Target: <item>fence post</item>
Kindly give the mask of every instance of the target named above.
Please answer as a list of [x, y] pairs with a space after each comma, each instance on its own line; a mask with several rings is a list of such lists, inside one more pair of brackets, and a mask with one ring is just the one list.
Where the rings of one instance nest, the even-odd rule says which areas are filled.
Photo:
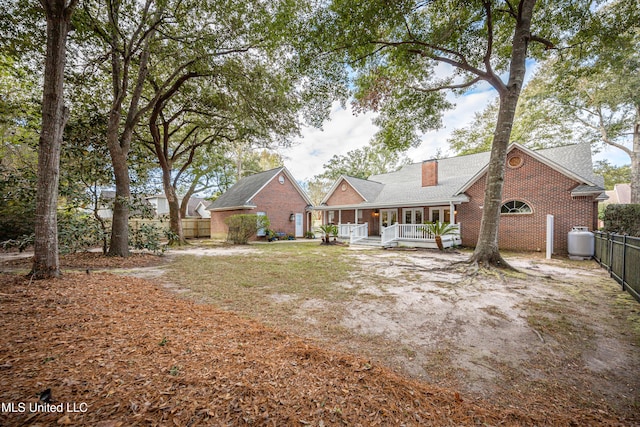
[[613, 243], [614, 245], [613, 237], [613, 233], [608, 233], [608, 238], [607, 236], [608, 241], [609, 253], [608, 267], [607, 267], [610, 274], [610, 278], [612, 276], [612, 272], [613, 252]]
[[625, 291], [626, 289], [625, 281], [626, 277], [625, 278], [626, 264], [626, 258], [627, 240], [627, 236], [623, 234], [623, 245], [622, 249], [623, 253], [622, 260], [622, 272], [621, 276], [622, 280], [622, 290]]

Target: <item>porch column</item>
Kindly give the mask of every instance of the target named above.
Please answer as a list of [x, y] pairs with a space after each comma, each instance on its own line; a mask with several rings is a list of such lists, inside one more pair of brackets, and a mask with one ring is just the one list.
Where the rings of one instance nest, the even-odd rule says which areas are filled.
[[337, 212], [339, 212], [338, 224], [342, 224], [341, 215], [342, 211], [341, 209]]
[[355, 224], [358, 225], [358, 210], [356, 207], [355, 212]]
[[450, 203], [450, 223], [452, 224], [456, 224], [455, 211], [455, 206], [451, 200]]

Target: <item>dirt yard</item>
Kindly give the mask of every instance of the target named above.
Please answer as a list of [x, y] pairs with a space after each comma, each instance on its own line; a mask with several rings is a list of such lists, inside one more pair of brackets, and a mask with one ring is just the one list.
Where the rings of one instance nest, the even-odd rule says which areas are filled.
[[[261, 359], [262, 374], [245, 365], [229, 369], [228, 378], [238, 374], [247, 398], [234, 401], [239, 409], [235, 415], [222, 398], [222, 407], [191, 419], [215, 425], [214, 419], [244, 424], [313, 425], [331, 424], [364, 425], [382, 424], [487, 425], [640, 425], [640, 309], [640, 305], [620, 289], [595, 263], [544, 259], [533, 254], [506, 256], [520, 273], [468, 275], [468, 269], [452, 262], [465, 260], [468, 254], [419, 251], [347, 249], [345, 256], [353, 268], [348, 279], [330, 285], [346, 292], [338, 301], [316, 294], [261, 287], [263, 311], [253, 312], [227, 296], [216, 299], [194, 291], [170, 273], [175, 258], [197, 256], [203, 264], [217, 259], [250, 265], [252, 258], [264, 256], [264, 248], [258, 245], [243, 248], [194, 248], [164, 257], [121, 267], [119, 274], [141, 276], [153, 281], [156, 287], [139, 279], [115, 279], [83, 269], [114, 267], [87, 255], [82, 261], [69, 261], [69, 266], [84, 271], [72, 276], [70, 286], [27, 284], [4, 276], [1, 293], [5, 331], [0, 353], [1, 402], [33, 398], [34, 392], [54, 384], [89, 394], [90, 380], [73, 377], [85, 363], [104, 364], [113, 382], [108, 388], [103, 381], [94, 393], [114, 407], [101, 418], [82, 414], [56, 418], [63, 423], [90, 425], [95, 420], [122, 422], [154, 420], [158, 425], [173, 418], [177, 425], [189, 425], [176, 400], [176, 389], [207, 384], [211, 379], [211, 367], [206, 369], [194, 380], [191, 366], [181, 362], [187, 351], [206, 346], [192, 330], [194, 320], [203, 332], [208, 321], [239, 324], [253, 331], [231, 355], [211, 354], [218, 362], [240, 351], [244, 364], [249, 354], [252, 368]], [[36, 329], [49, 322], [53, 331], [78, 330], [67, 324], [79, 315], [68, 310], [81, 308], [86, 321], [96, 320], [93, 304], [112, 306], [110, 291], [124, 307], [95, 336], [106, 334], [115, 342], [116, 365], [107, 344], [82, 357], [88, 349], [68, 337], [57, 343], [50, 334], [38, 345]], [[287, 385], [326, 394], [325, 386], [343, 387], [344, 398], [330, 411], [315, 412], [298, 401], [300, 392], [287, 389]], [[280, 374], [270, 371], [281, 363], [295, 363], [303, 346], [307, 355], [305, 369], [319, 377], [300, 376], [295, 382], [282, 381]], [[408, 391], [433, 384], [440, 388], [419, 392], [411, 407], [393, 413], [396, 419], [355, 407], [371, 409], [372, 399], [378, 399], [378, 407], [402, 405]], [[202, 305], [195, 305], [184, 298], [209, 303], [271, 325], [273, 331]], [[152, 400], [155, 376], [178, 382], [166, 396], [159, 387], [156, 392], [167, 407]], [[363, 382], [361, 374], [375, 368], [379, 381], [355, 392], [346, 385], [351, 381]], [[423, 409], [425, 395], [442, 399], [441, 418], [431, 409]], [[281, 410], [270, 400], [279, 396], [299, 405], [300, 411]], [[138, 356], [159, 356], [164, 364], [152, 375], [153, 365]], [[264, 336], [280, 345], [278, 359], [265, 348]], [[192, 398], [217, 402], [221, 397], [181, 395], [183, 405]], [[129, 318], [127, 303], [139, 308], [135, 319]], [[266, 391], [260, 374], [270, 378], [274, 388]], [[171, 344], [170, 359], [164, 360], [164, 339]], [[357, 357], [320, 350], [319, 346], [350, 353]], [[90, 290], [81, 304], [78, 294], [86, 285]], [[318, 382], [323, 370], [338, 375]], [[266, 393], [262, 403], [269, 419], [256, 401], [261, 393]], [[188, 306], [188, 320], [174, 317], [185, 310]], [[127, 385], [135, 390], [146, 384], [145, 392], [124, 390]], [[126, 283], [110, 290], [109, 281]], [[76, 363], [71, 369], [62, 362], [68, 358]], [[378, 386], [387, 393], [383, 399], [376, 394]], [[50, 420], [37, 413], [31, 421]], [[39, 371], [51, 368], [43, 382]], [[13, 415], [0, 422], [26, 419]], [[143, 344], [131, 344], [131, 333]], [[198, 350], [199, 363], [208, 364]], [[21, 265], [11, 260], [10, 269]], [[138, 292], [151, 286], [155, 291]], [[140, 322], [148, 328], [140, 333]]]

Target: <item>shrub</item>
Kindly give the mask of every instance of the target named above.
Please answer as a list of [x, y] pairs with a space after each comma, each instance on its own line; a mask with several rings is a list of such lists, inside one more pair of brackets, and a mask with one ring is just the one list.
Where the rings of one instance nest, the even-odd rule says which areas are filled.
[[627, 234], [633, 236], [640, 237], [640, 204], [627, 204], [623, 205], [611, 204], [606, 207], [604, 214], [604, 231], [620, 234]]
[[8, 251], [13, 248], [17, 248], [21, 252], [22, 252], [31, 246], [33, 246], [35, 236], [32, 232], [32, 234], [24, 235], [20, 236], [15, 239], [11, 239], [0, 242], [0, 246], [4, 251]]
[[102, 237], [103, 233], [97, 221], [90, 215], [73, 211], [62, 213], [58, 215], [58, 239], [60, 253], [65, 254], [86, 250], [100, 245], [102, 241]]
[[250, 238], [256, 235], [259, 229], [266, 229], [269, 227], [270, 223], [267, 217], [263, 215], [247, 214], [237, 214], [229, 217], [225, 219], [225, 223], [228, 227], [227, 241], [237, 244], [247, 244]]
[[164, 233], [163, 229], [153, 224], [143, 224], [134, 231], [130, 226], [129, 235], [129, 246], [139, 250], [144, 249], [149, 250], [155, 253], [163, 252], [167, 248], [161, 244], [161, 238]]
[[320, 225], [320, 229], [324, 235], [322, 239], [323, 243], [330, 243], [330, 236], [333, 236], [335, 241], [339, 233], [339, 230], [337, 225], [329, 224], [325, 224], [321, 226]]

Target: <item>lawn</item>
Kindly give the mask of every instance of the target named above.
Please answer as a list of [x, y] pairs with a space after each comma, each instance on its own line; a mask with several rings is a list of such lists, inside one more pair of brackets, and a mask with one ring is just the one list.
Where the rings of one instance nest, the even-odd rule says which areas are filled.
[[529, 254], [506, 254], [521, 273], [509, 275], [486, 274], [470, 277], [455, 261], [464, 260], [469, 254], [452, 252], [359, 250], [311, 243], [286, 243], [265, 245], [196, 247], [155, 259], [142, 258], [116, 270], [113, 259], [84, 255], [63, 260], [68, 266], [63, 279], [30, 283], [16, 274], [0, 274], [3, 333], [0, 337], [0, 402], [36, 402], [43, 391], [50, 388], [55, 403], [86, 403], [89, 411], [77, 413], [0, 413], [0, 425], [221, 425], [633, 425], [638, 423], [640, 351], [640, 307], [594, 264], [545, 259]]
[[489, 273], [473, 277], [467, 276], [463, 265], [452, 265], [452, 261], [463, 261], [469, 253], [449, 253], [445, 255], [432, 250], [410, 251], [354, 250], [346, 247], [290, 243], [278, 245], [256, 245], [244, 254], [201, 257], [177, 256], [165, 272], [167, 280], [189, 290], [188, 296], [283, 330], [317, 340], [323, 345], [365, 356], [406, 375], [463, 391], [471, 399], [488, 399], [505, 407], [518, 407], [528, 411], [546, 407], [591, 408], [628, 417], [640, 411], [640, 379], [628, 377], [628, 373], [640, 368], [640, 306], [617, 286], [595, 263], [556, 259], [548, 261], [535, 254], [505, 254], [521, 271], [505, 275]]

